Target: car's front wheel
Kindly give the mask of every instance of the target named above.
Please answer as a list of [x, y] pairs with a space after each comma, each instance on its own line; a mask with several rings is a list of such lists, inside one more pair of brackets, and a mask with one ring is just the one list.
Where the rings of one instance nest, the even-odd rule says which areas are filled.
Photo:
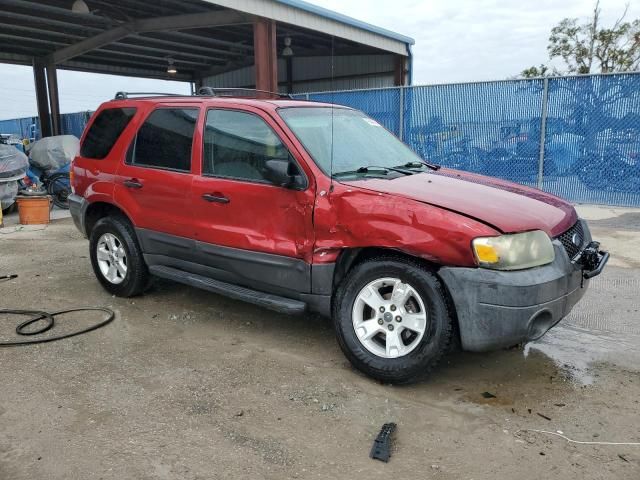
[[95, 274], [103, 287], [111, 294], [122, 297], [129, 297], [141, 294], [147, 285], [149, 274], [133, 228], [125, 218], [117, 217], [105, 217], [97, 222], [90, 234], [90, 254], [92, 266]]
[[334, 304], [333, 318], [339, 344], [345, 354], [356, 368], [375, 378], [388, 383], [407, 383], [429, 372], [449, 347], [452, 334], [452, 320], [444, 287], [436, 275], [417, 262], [400, 258], [384, 257], [359, 263], [351, 270], [338, 288]]

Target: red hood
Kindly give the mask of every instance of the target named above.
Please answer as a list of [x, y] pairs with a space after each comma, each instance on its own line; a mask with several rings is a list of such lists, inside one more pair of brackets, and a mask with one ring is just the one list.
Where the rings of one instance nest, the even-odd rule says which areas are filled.
[[355, 187], [401, 196], [457, 212], [479, 220], [505, 233], [513, 233], [531, 230], [543, 230], [553, 238], [567, 230], [577, 221], [577, 214], [572, 205], [559, 198], [536, 189], [489, 177], [448, 169], [443, 169], [437, 172], [412, 175], [398, 178], [393, 180], [373, 179], [343, 182]]

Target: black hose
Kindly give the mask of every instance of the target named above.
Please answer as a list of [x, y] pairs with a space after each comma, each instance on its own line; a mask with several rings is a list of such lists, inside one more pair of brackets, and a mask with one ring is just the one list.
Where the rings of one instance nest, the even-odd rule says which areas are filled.
[[[75, 336], [93, 331], [106, 325], [113, 321], [115, 317], [115, 312], [111, 309], [99, 307], [84, 307], [57, 311], [55, 312], [48, 312], [33, 310], [24, 310], [0, 309], [0, 314], [27, 316], [32, 317], [17, 326], [15, 331], [18, 335], [25, 336], [31, 336], [41, 334], [53, 328], [55, 324], [55, 317], [67, 313], [83, 311], [100, 311], [107, 314], [106, 319], [81, 330], [61, 335], [43, 338], [5, 342], [0, 342], [0, 347], [8, 347], [51, 342]], [[44, 326], [35, 330], [25, 331], [25, 328], [35, 323], [46, 319]]]

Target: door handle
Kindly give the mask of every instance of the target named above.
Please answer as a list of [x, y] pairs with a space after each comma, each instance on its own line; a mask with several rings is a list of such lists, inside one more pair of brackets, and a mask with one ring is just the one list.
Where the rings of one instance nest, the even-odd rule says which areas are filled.
[[207, 193], [202, 195], [203, 199], [208, 202], [215, 203], [227, 204], [231, 201], [228, 198], [222, 195], [216, 195]]
[[132, 189], [139, 189], [143, 187], [143, 184], [141, 183], [136, 179], [128, 179], [130, 180], [125, 180], [123, 183], [125, 187]]

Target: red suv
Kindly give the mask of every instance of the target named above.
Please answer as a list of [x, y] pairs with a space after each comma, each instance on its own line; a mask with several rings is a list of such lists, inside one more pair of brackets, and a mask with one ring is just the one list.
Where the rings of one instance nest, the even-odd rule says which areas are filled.
[[455, 338], [464, 350], [485, 351], [539, 338], [568, 313], [585, 292], [590, 278], [601, 272], [609, 256], [591, 238], [588, 227], [569, 203], [534, 188], [427, 164], [386, 129], [359, 111], [336, 105], [291, 100], [211, 96], [132, 97], [122, 94], [99, 108], [84, 132], [80, 153], [71, 167], [74, 193], [69, 199], [75, 224], [90, 240], [90, 258], [97, 278], [109, 293], [126, 297], [143, 293], [151, 276], [173, 280], [286, 313], [317, 312], [332, 317], [339, 344], [355, 367], [385, 382], [406, 382], [430, 370]]

